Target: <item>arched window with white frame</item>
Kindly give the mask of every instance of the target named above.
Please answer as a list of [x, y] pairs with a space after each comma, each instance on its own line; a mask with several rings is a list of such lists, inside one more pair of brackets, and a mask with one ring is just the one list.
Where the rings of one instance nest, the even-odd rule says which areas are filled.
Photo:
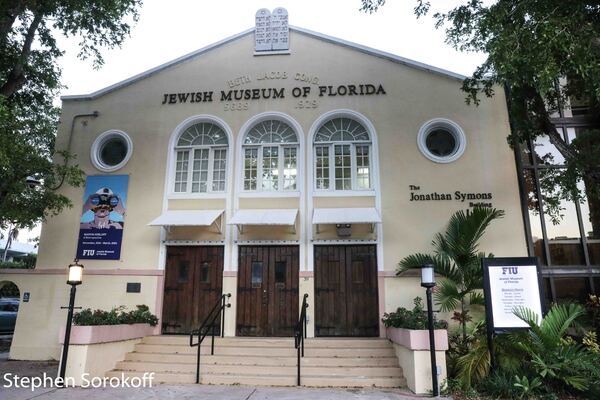
[[298, 160], [299, 142], [297, 133], [288, 123], [278, 120], [270, 119], [259, 122], [251, 127], [245, 136], [242, 146], [243, 158], [243, 190], [249, 192], [272, 191], [276, 192], [283, 191], [298, 191]]
[[349, 190], [369, 190], [373, 188], [372, 177], [372, 142], [368, 131], [360, 122], [348, 117], [334, 117], [321, 124], [314, 135], [314, 165], [315, 187], [316, 191]]
[[226, 181], [228, 138], [226, 132], [219, 126], [211, 122], [199, 122], [188, 127], [178, 137], [175, 146], [175, 176], [173, 182], [173, 193], [221, 193], [226, 191]]

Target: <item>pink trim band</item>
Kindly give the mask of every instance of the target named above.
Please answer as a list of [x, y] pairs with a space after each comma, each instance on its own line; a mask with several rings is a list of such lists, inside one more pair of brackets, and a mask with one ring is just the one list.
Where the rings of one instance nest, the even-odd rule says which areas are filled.
[[[84, 269], [84, 275], [115, 275], [138, 276], [164, 276], [164, 270], [151, 269], [105, 269], [107, 270], [99, 269]], [[0, 274], [22, 274], [26, 275], [30, 274], [39, 275], [67, 275], [67, 268], [55, 269], [0, 269]]]

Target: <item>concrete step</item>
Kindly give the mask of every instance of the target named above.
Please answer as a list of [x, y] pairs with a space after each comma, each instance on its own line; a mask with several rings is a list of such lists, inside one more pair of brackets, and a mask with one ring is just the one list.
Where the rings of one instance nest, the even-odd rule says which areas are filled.
[[[153, 385], [162, 383], [171, 384], [190, 384], [195, 383], [195, 373], [155, 373], [153, 377], [154, 378], [152, 382]], [[143, 378], [145, 373], [149, 371], [142, 372], [134, 371], [129, 371], [111, 370], [104, 375], [109, 378], [115, 378], [122, 379], [122, 377], [131, 378], [138, 377]]]
[[[222, 355], [217, 354], [213, 355], [206, 354], [201, 357], [201, 364], [248, 365], [295, 366], [297, 361], [296, 355], [292, 357], [258, 356]], [[358, 357], [354, 358], [350, 357], [304, 357], [302, 360], [303, 365], [340, 366], [345, 366], [349, 367], [356, 366], [376, 366], [389, 367], [398, 365], [398, 359], [394, 356], [389, 357]], [[132, 352], [125, 355], [125, 361], [185, 363], [196, 365], [196, 354], [176, 354], [144, 353]]]
[[[376, 347], [390, 347], [391, 345], [387, 339], [371, 338], [311, 338], [305, 340], [305, 346], [346, 348], [351, 347], [369, 348]], [[256, 338], [232, 337], [220, 338], [215, 338], [215, 346], [233, 346], [256, 347], [269, 347], [273, 346], [282, 347], [293, 347], [294, 342], [294, 338]], [[141, 343], [148, 344], [179, 345], [189, 345], [189, 336], [173, 335], [158, 335], [144, 337]], [[211, 337], [206, 337], [202, 345], [203, 347], [210, 346]]]
[[[302, 375], [311, 376], [336, 377], [402, 377], [402, 370], [398, 367], [381, 367], [377, 366], [369, 367], [365, 367], [309, 366], [302, 364]], [[169, 372], [184, 373], [196, 373], [196, 365], [191, 363], [147, 362], [122, 361], [117, 363], [116, 369], [123, 371], [156, 372], [157, 373]], [[249, 369], [247, 365], [219, 364], [202, 364], [200, 369], [202, 374], [244, 374], [248, 373]], [[295, 376], [297, 369], [296, 365], [280, 366], [272, 366], [256, 365], [251, 368], [252, 373], [258, 375], [288, 375]]]
[[[325, 377], [319, 376], [303, 375], [301, 379], [302, 386], [323, 387], [400, 387], [405, 386], [406, 382], [404, 378], [398, 377]], [[265, 376], [254, 374], [219, 374], [205, 373], [201, 375], [200, 383], [205, 384], [223, 384], [234, 385], [238, 384], [247, 385], [288, 386], [296, 386], [296, 376], [284, 375], [273, 375]], [[162, 383], [195, 383], [195, 373], [155, 373], [153, 384]], [[114, 370], [107, 373], [107, 377], [112, 377], [121, 378], [122, 376], [131, 378], [136, 377], [142, 378], [145, 372], [133, 371], [124, 371]]]
[[[305, 356], [312, 357], [369, 357], [394, 356], [395, 354], [393, 347], [369, 348], [351, 347], [353, 348], [329, 347], [314, 347], [305, 345]], [[268, 354], [270, 356], [292, 356], [296, 355], [296, 349], [292, 346], [279, 346], [257, 347], [235, 346], [220, 346], [214, 352], [225, 355], [255, 355], [260, 356]], [[140, 343], [135, 345], [135, 351], [142, 353], [185, 354], [196, 354], [197, 349], [186, 345], [174, 345], [152, 344]], [[210, 354], [210, 346], [202, 346], [201, 350], [201, 354]]]

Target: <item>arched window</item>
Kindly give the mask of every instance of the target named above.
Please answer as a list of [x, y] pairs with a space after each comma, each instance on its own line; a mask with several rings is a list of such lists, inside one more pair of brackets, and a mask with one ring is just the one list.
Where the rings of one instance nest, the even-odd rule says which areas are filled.
[[226, 174], [228, 141], [226, 132], [220, 127], [210, 122], [201, 122], [193, 125], [184, 130], [179, 137], [175, 146], [175, 170], [174, 193], [193, 193], [224, 192], [226, 187]]
[[371, 139], [369, 133], [362, 124], [353, 119], [345, 117], [336, 117], [328, 120], [319, 127], [314, 137], [315, 185], [316, 190], [364, 190], [372, 188], [371, 169]]
[[284, 122], [277, 120], [267, 120], [255, 124], [246, 134], [243, 144], [244, 165], [243, 176], [243, 191], [297, 191], [297, 183], [298, 153], [299, 143], [297, 134], [291, 126]]

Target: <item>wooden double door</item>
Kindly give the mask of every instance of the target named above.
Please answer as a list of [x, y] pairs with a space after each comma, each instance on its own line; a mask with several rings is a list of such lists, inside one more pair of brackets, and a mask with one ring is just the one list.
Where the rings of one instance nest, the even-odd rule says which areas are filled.
[[314, 266], [315, 288], [315, 336], [353, 336], [366, 337], [379, 335], [379, 318], [378, 295], [376, 249], [376, 245], [333, 245], [329, 246], [314, 246], [315, 262]]
[[299, 252], [299, 246], [239, 246], [239, 253], [236, 331], [237, 336], [292, 336], [298, 319]]
[[[162, 334], [189, 334], [192, 329], [197, 329], [207, 316], [221, 296], [222, 292], [224, 246], [168, 246], [167, 250], [162, 321]], [[220, 331], [220, 326], [216, 331]]]

